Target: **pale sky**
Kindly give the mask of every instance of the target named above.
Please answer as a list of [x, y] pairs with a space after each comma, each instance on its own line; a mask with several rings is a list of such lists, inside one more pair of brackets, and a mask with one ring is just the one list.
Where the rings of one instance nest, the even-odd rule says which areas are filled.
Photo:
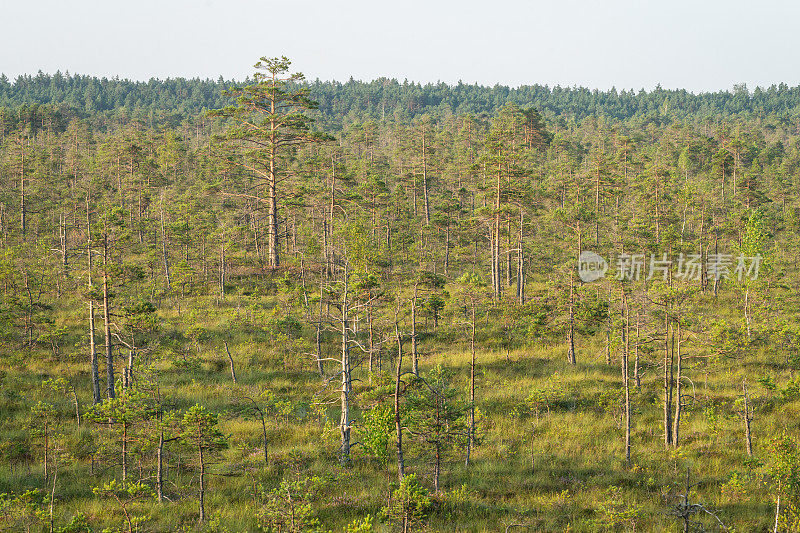
[[800, 2], [793, 0], [532, 0], [436, 1], [408, 0], [404, 2], [313, 0], [0, 0], [0, 11], [4, 20], [0, 34], [0, 71], [12, 78], [21, 73], [67, 71], [75, 73], [146, 80], [152, 77], [244, 78], [260, 56], [288, 56], [309, 79], [370, 80], [380, 76], [424, 82], [500, 84], [514, 86], [523, 84], [576, 85], [604, 89], [651, 89], [658, 83], [667, 88], [685, 88], [694, 92], [732, 88], [735, 83], [747, 83], [749, 88], [783, 82], [793, 86], [800, 84]]

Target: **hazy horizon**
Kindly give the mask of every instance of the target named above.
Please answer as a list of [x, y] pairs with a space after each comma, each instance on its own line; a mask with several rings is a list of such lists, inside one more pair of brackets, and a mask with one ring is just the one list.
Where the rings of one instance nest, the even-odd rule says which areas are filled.
[[136, 5], [113, 1], [81, 0], [71, 3], [43, 0], [35, 3], [14, 3], [4, 7], [11, 23], [0, 37], [0, 70], [13, 81], [18, 75], [60, 71], [92, 76], [147, 81], [153, 78], [245, 79], [259, 57], [286, 55], [309, 80], [373, 80], [381, 77], [425, 83], [500, 85], [508, 86], [539, 85], [599, 89], [651, 90], [660, 84], [665, 89], [684, 89], [693, 93], [730, 90], [737, 84], [766, 87], [775, 84], [800, 85], [800, 71], [793, 69], [793, 51], [800, 46], [800, 33], [795, 31], [800, 5], [784, 1], [767, 0], [756, 7], [742, 0], [694, 2], [680, 0], [667, 4], [629, 0], [614, 0], [604, 3], [568, 0], [559, 4], [502, 0], [493, 3], [409, 1], [401, 6], [360, 1], [323, 3], [306, 0], [285, 4], [244, 0], [191, 2], [144, 0]]

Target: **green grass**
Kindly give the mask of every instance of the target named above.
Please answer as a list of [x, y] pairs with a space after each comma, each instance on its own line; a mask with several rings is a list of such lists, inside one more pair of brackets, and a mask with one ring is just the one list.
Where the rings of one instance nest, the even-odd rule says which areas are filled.
[[[632, 390], [633, 417], [632, 464], [625, 466], [620, 408], [607, 394], [620, 387], [619, 366], [605, 364], [603, 338], [579, 338], [577, 367], [566, 364], [566, 346], [557, 342], [500, 352], [478, 352], [477, 405], [482, 415], [481, 441], [466, 467], [461, 448], [448, 457], [442, 475], [443, 493], [439, 495], [428, 525], [432, 531], [501, 531], [509, 524], [524, 524], [531, 531], [596, 531], [604, 528], [602, 507], [611, 505], [611, 487], [617, 487], [625, 505], [636, 509], [635, 518], [615, 527], [620, 530], [675, 530], [677, 523], [670, 515], [689, 467], [695, 484], [691, 497], [718, 511], [725, 524], [739, 531], [767, 531], [773, 518], [771, 499], [755, 468], [746, 461], [742, 423], [733, 410], [742, 371], [753, 376], [749, 384], [758, 407], [753, 426], [757, 459], [765, 460], [765, 439], [785, 428], [798, 431], [800, 401], [771, 403], [756, 379], [769, 373], [778, 384], [789, 380], [779, 355], [765, 349], [742, 360], [709, 366], [705, 359], [692, 360], [686, 372], [693, 382], [692, 400], [684, 410], [681, 447], [666, 450], [661, 439], [661, 375], [651, 359], [640, 390]], [[338, 409], [336, 403], [324, 404], [335, 393], [321, 394], [322, 385], [307, 356], [298, 355], [287, 367], [262, 331], [231, 328], [230, 301], [219, 307], [211, 297], [194, 299], [191, 321], [185, 304], [181, 312], [161, 311], [165, 331], [184, 331], [190, 321], [208, 330], [206, 341], [180, 341], [147, 356], [158, 371], [161, 392], [173, 409], [183, 410], [198, 402], [220, 415], [220, 424], [230, 443], [209, 477], [206, 503], [209, 516], [229, 531], [256, 531], [259, 485], [271, 490], [291, 471], [288, 465], [299, 457], [304, 474], [325, 476], [329, 481], [313, 509], [326, 530], [339, 531], [356, 517], [379, 513], [387, 498], [388, 483], [397, 477], [391, 452], [388, 469], [355, 446], [349, 469], [336, 464]], [[86, 362], [71, 354], [56, 361], [47, 352], [6, 354], [2, 359], [3, 393], [0, 399], [2, 442], [25, 438], [30, 408], [43, 394], [39, 383], [48, 377], [65, 376], [76, 385], [83, 408], [91, 402]], [[98, 531], [120, 521], [119, 509], [92, 496], [92, 487], [119, 475], [119, 467], [99, 462], [91, 475], [89, 461], [63, 454], [56, 487], [55, 522], [62, 525], [80, 511]], [[196, 530], [197, 526], [196, 472], [187, 466], [191, 451], [173, 446], [170, 454], [166, 503], [139, 503], [136, 513], [149, 516], [141, 531]], [[286, 414], [268, 416], [268, 463], [263, 462], [260, 421], [236, 411], [236, 389], [254, 391], [266, 386], [290, 405]], [[33, 487], [49, 491], [41, 464], [42, 449], [37, 441], [32, 449], [33, 458], [0, 463], [0, 492], [18, 494]], [[438, 345], [435, 337], [423, 345], [422, 371], [440, 364], [455, 370], [461, 390], [466, 390], [470, 357], [465, 345]], [[413, 437], [407, 437], [407, 467], [431, 487], [431, 470], [423, 450]], [[534, 390], [556, 388], [562, 392], [537, 415], [525, 405]], [[75, 420], [71, 398], [54, 402], [63, 432], [73, 436]], [[734, 496], [722, 489], [734, 472], [753, 474], [742, 493]], [[359, 421], [359, 395], [369, 388], [365, 366], [356, 371], [355, 417]], [[226, 338], [237, 364], [238, 384], [233, 385], [220, 337]], [[143, 457], [143, 479], [152, 485], [152, 445]], [[101, 439], [103, 430], [83, 421]], [[700, 353], [702, 346], [688, 347], [688, 354]], [[195, 366], [181, 367], [184, 355]], [[321, 417], [313, 408], [322, 401]], [[131, 467], [138, 478], [138, 463]]]

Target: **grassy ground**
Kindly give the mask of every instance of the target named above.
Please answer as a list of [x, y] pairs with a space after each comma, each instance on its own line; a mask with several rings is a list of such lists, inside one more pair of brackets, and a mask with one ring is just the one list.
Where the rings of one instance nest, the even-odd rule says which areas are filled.
[[[501, 531], [515, 523], [531, 531], [678, 530], [678, 523], [670, 511], [678, 501], [689, 469], [692, 484], [691, 501], [706, 504], [729, 527], [739, 531], [770, 531], [775, 508], [758, 463], [767, 460], [766, 439], [785, 428], [797, 432], [800, 400], [781, 400], [755, 381], [769, 374], [779, 385], [789, 379], [777, 356], [764, 349], [737, 361], [711, 364], [705, 359], [687, 359], [688, 390], [679, 448], [665, 448], [663, 443], [660, 371], [651, 355], [644, 355], [642, 387], [632, 391], [633, 419], [632, 464], [624, 464], [620, 370], [615, 356], [611, 366], [605, 365], [604, 340], [600, 336], [579, 338], [577, 367], [568, 366], [564, 344], [544, 344], [509, 352], [478, 352], [477, 404], [481, 414], [480, 443], [466, 466], [461, 448], [450, 455], [443, 471], [442, 487], [427, 525], [434, 531]], [[209, 476], [206, 508], [212, 519], [205, 530], [256, 531], [259, 487], [274, 489], [295, 463], [304, 475], [320, 475], [327, 481], [312, 507], [324, 530], [338, 531], [358, 517], [378, 514], [387, 501], [388, 481], [397, 478], [391, 454], [388, 467], [354, 447], [352, 467], [337, 465], [338, 409], [326, 403], [322, 385], [307, 356], [288, 354], [257, 328], [237, 327], [251, 312], [231, 301], [220, 307], [213, 299], [198, 298], [181, 310], [160, 311], [163, 338], [180, 338], [171, 345], [163, 341], [156, 352], [141, 357], [158, 370], [160, 391], [172, 408], [181, 410], [199, 402], [220, 416], [220, 426], [230, 442]], [[39, 488], [49, 495], [53, 475], [45, 483], [41, 439], [31, 439], [30, 457], [18, 457], [9, 451], [13, 439], [23, 440], [31, 425], [30, 407], [46, 396], [40, 385], [46, 378], [64, 376], [75, 384], [82, 407], [90, 403], [87, 364], [73, 356], [54, 357], [44, 351], [6, 353], [2, 359], [2, 393], [0, 412], [5, 459], [0, 464], [0, 494]], [[96, 498], [91, 489], [120, 474], [119, 467], [102, 460], [95, 464], [75, 452], [83, 431], [103, 432], [84, 419], [82, 430], [76, 427], [71, 399], [62, 393], [54, 402], [65, 444], [55, 490], [54, 522], [58, 527], [82, 512], [96, 531], [122, 522], [119, 505]], [[146, 517], [140, 531], [197, 530], [196, 471], [189, 466], [190, 451], [174, 447], [168, 462], [167, 502], [160, 504], [150, 500], [133, 505], [136, 514]], [[455, 371], [460, 388], [467, 387], [470, 357], [463, 343], [442, 345], [431, 339], [423, 345], [422, 371], [440, 364]], [[260, 421], [237, 410], [239, 393], [268, 387], [283, 404], [267, 419], [268, 461], [263, 463]], [[753, 425], [756, 461], [747, 459], [742, 421], [735, 408], [742, 372], [751, 376], [751, 393], [756, 409]], [[431, 488], [431, 470], [420, 444], [409, 438], [407, 464]], [[358, 396], [371, 387], [363, 363], [356, 371], [356, 421], [360, 420]], [[226, 339], [237, 365], [238, 385], [233, 385], [221, 339]], [[142, 479], [152, 485], [152, 444], [141, 461]], [[192, 324], [205, 330], [197, 341], [179, 336]], [[389, 531], [387, 524], [377, 524], [377, 529]], [[132, 470], [139, 476], [138, 458]], [[703, 519], [710, 528], [713, 518]]]

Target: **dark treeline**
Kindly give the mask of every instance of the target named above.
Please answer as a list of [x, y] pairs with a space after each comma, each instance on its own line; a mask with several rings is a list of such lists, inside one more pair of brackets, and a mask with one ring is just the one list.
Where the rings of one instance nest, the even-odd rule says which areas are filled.
[[[522, 107], [533, 106], [547, 117], [568, 120], [580, 120], [589, 116], [605, 117], [620, 120], [643, 118], [661, 120], [672, 118], [735, 116], [796, 121], [800, 113], [800, 88], [781, 84], [749, 91], [745, 85], [737, 85], [731, 90], [695, 94], [685, 90], [670, 90], [659, 87], [653, 90], [593, 90], [582, 87], [552, 87], [536, 84], [512, 88], [501, 85], [491, 87], [474, 84], [418, 83], [381, 78], [368, 82], [351, 80], [345, 83], [317, 80], [306, 84], [312, 97], [318, 102], [323, 124], [335, 129], [354, 121], [369, 119], [403, 122], [425, 113], [441, 117], [466, 114], [491, 116], [509, 102]], [[84, 115], [123, 113], [139, 118], [171, 116], [185, 117], [202, 111], [221, 107], [227, 103], [221, 92], [236, 83], [228, 80], [171, 78], [144, 82], [121, 79], [57, 73], [53, 75], [41, 73], [34, 75], [22, 75], [11, 81], [4, 75], [0, 79], [0, 106], [7, 107], [35, 104], [67, 108]]]

